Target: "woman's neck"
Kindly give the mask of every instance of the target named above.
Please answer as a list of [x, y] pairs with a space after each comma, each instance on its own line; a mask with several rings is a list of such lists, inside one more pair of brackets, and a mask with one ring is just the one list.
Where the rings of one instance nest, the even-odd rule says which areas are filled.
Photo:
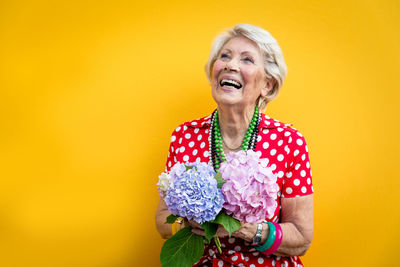
[[229, 147], [235, 147], [240, 146], [249, 126], [253, 116], [254, 112], [254, 106], [244, 108], [234, 107], [218, 106], [218, 110], [219, 124], [221, 131], [222, 138]]

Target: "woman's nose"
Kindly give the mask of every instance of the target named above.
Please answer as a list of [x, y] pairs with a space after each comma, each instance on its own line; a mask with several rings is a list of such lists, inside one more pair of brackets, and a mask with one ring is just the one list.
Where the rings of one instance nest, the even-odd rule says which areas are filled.
[[237, 62], [235, 60], [231, 60], [227, 62], [225, 68], [225, 70], [230, 71], [238, 71], [239, 69]]

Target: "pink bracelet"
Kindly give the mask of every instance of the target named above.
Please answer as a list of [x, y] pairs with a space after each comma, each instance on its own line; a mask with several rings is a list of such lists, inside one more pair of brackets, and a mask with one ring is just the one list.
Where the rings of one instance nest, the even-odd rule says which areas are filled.
[[263, 252], [262, 253], [266, 255], [269, 255], [274, 253], [279, 247], [282, 241], [283, 233], [281, 228], [279, 224], [273, 222], [276, 228], [276, 237], [274, 242], [270, 248]]

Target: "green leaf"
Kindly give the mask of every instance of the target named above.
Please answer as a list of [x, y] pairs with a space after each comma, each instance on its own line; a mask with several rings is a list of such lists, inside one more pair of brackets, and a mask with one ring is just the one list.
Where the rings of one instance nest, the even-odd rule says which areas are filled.
[[185, 164], [186, 170], [187, 171], [194, 168], [193, 166], [186, 166]]
[[204, 246], [203, 237], [195, 234], [192, 232], [190, 227], [185, 227], [179, 231], [165, 242], [161, 250], [160, 259], [161, 263], [163, 267], [190, 267], [195, 263], [202, 257], [204, 250]]
[[223, 187], [221, 186], [225, 183], [225, 179], [224, 181], [220, 172], [219, 172], [215, 175], [215, 179], [217, 180], [217, 186], [219, 189]]
[[205, 231], [205, 237], [208, 243], [210, 243], [211, 240], [216, 233], [218, 228], [218, 224], [213, 223], [209, 222], [206, 222], [202, 224], [202, 227]]
[[173, 215], [175, 214], [171, 214], [166, 218], [166, 222], [164, 223], [169, 224], [173, 224], [176, 220], [176, 219], [180, 217], [181, 216]]
[[213, 221], [210, 221], [214, 223], [220, 224], [228, 231], [229, 235], [230, 237], [231, 235], [231, 233], [237, 230], [241, 227], [241, 223], [237, 220], [230, 216], [225, 213], [226, 212], [221, 211]]

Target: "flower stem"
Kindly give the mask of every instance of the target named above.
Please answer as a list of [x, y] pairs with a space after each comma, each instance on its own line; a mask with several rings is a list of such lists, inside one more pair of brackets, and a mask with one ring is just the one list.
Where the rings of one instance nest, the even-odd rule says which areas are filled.
[[220, 237], [215, 236], [214, 239], [216, 245], [220, 254], [222, 254], [221, 245], [219, 238]]

